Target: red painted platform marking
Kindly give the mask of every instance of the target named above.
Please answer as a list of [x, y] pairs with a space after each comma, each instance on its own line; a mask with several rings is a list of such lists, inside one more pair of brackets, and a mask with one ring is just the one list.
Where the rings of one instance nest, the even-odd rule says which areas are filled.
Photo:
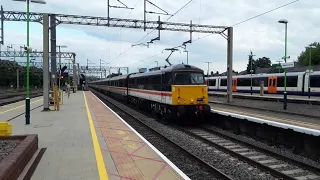
[[155, 175], [153, 178], [153, 180], [157, 179], [164, 170], [165, 170], [167, 166], [166, 162], [162, 167]]

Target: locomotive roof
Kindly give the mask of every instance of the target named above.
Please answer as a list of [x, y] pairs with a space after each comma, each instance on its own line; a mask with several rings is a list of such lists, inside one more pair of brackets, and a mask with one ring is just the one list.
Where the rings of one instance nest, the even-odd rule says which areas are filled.
[[[148, 76], [152, 75], [161, 74], [165, 72], [180, 71], [187, 71], [185, 70], [192, 71], [203, 72], [203, 70], [197, 67], [192, 65], [182, 64], [178, 64], [174, 65], [167, 67], [163, 69], [152, 71], [147, 72], [143, 73], [133, 73], [129, 74], [131, 79], [131, 77], [139, 77]], [[127, 75], [122, 75], [113, 77], [91, 82], [92, 83], [107, 81], [114, 80], [124, 79], [128, 77], [128, 73]]]
[[186, 64], [177, 64], [175, 65], [174, 65], [167, 67], [163, 69], [152, 71], [147, 72], [143, 73], [139, 73], [131, 75], [130, 74], [130, 78], [133, 77], [137, 77], [148, 76], [152, 75], [161, 74], [166, 72], [179, 71], [192, 71], [203, 72], [203, 70], [195, 66]]

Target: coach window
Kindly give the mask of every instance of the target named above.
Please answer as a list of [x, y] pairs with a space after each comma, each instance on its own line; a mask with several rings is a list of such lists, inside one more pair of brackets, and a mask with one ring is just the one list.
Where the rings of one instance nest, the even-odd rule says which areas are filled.
[[216, 86], [216, 79], [209, 79], [209, 86]]
[[311, 75], [310, 78], [310, 87], [315, 87], [320, 88], [320, 75]]
[[277, 87], [284, 87], [284, 77], [282, 77], [278, 76], [277, 83]]
[[220, 86], [227, 86], [227, 79], [221, 79], [221, 83]]
[[297, 87], [298, 76], [287, 76], [287, 87]]

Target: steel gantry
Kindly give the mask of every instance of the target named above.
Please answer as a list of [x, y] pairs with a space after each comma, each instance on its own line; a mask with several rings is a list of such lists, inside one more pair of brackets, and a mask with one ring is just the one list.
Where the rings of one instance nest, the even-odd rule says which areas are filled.
[[116, 69], [119, 73], [122, 70], [126, 70], [127, 74], [129, 73], [129, 68], [127, 67], [118, 67], [104, 66], [106, 67], [100, 66], [80, 66], [79, 68], [81, 72], [86, 74], [88, 76], [98, 76], [100, 77], [102, 72], [104, 72], [104, 76], [106, 79], [107, 75], [107, 71], [109, 75], [110, 73], [111, 75], [111, 70]]
[[[27, 53], [24, 51], [0, 51], [0, 57], [27, 57]], [[72, 52], [62, 52], [60, 53], [58, 52], [57, 51], [56, 56], [60, 56], [61, 53], [61, 58], [72, 58], [74, 53]], [[30, 57], [43, 57], [43, 52], [30, 52]]]
[[[118, 27], [140, 29], [144, 29], [144, 20], [127, 19], [111, 18], [99, 17], [76, 15], [54, 14], [49, 14], [49, 16], [55, 18], [55, 25], [63, 24], [84, 25], [97, 26]], [[146, 21], [146, 29], [152, 29], [172, 31], [192, 32], [205, 33], [209, 33], [220, 34], [227, 30], [230, 27], [223, 26], [201, 25], [195, 24], [177, 23], [158, 21]], [[26, 21], [26, 12], [12, 11], [3, 11], [2, 21]], [[42, 17], [44, 13], [40, 13], [30, 12], [30, 22], [37, 22], [42, 23], [43, 18]]]
[[[187, 32], [192, 33], [194, 32], [201, 33], [219, 34], [227, 39], [227, 98], [228, 102], [232, 102], [232, 72], [233, 42], [233, 27], [193, 24], [191, 20], [190, 24], [184, 23], [179, 23], [167, 22], [161, 21], [159, 15], [158, 21], [150, 21], [131, 19], [125, 19], [105, 17], [100, 17], [77, 15], [55, 14], [37, 13], [39, 12], [31, 12], [29, 17], [31, 22], [37, 22], [42, 23], [46, 14], [50, 17], [51, 43], [51, 51], [54, 55], [56, 52], [56, 26], [60, 24], [87, 25], [94, 26], [117, 27], [139, 29], [153, 29], [159, 30]], [[2, 26], [4, 21], [26, 21], [27, 19], [26, 12], [14, 11], [5, 11], [1, 7], [1, 24]], [[53, 58], [51, 63], [56, 63], [55, 58]], [[3, 33], [3, 25], [1, 28]], [[224, 33], [227, 31], [227, 34]]]

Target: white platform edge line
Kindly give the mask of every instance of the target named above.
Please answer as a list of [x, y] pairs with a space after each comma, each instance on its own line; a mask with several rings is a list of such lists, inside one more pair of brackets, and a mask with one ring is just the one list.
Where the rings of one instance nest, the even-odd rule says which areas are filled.
[[164, 155], [149, 142], [133, 128], [127, 123], [116, 113], [103, 102], [96, 96], [91, 92], [93, 96], [94, 96], [106, 107], [113, 113], [127, 126], [140, 138], [154, 151], [166, 162], [183, 178], [187, 180], [192, 180], [186, 175], [176, 166]]
[[261, 124], [264, 123], [277, 127], [288, 129], [292, 129], [298, 132], [309, 134], [311, 134], [315, 136], [320, 136], [320, 132], [319, 130], [302, 127], [297, 126], [283, 123], [277, 122], [272, 121], [259, 118], [243, 115], [229, 112], [216, 110], [212, 109], [210, 110], [219, 114], [225, 115], [229, 115], [237, 118], [246, 119], [250, 121], [256, 122]]
[[[239, 94], [233, 94], [233, 95], [245, 97], [252, 97], [263, 98], [261, 99], [265, 98], [269, 98], [272, 99], [281, 100], [284, 98], [282, 97], [275, 96], [265, 95], [266, 96], [255, 95]], [[319, 102], [320, 100], [320, 99], [308, 99], [300, 97], [295, 98], [293, 97], [289, 97], [286, 99], [291, 100], [299, 100], [308, 102], [310, 101]], [[218, 95], [227, 95], [227, 93], [220, 93], [208, 92], [209, 94]], [[296, 94], [295, 96], [297, 96]]]

